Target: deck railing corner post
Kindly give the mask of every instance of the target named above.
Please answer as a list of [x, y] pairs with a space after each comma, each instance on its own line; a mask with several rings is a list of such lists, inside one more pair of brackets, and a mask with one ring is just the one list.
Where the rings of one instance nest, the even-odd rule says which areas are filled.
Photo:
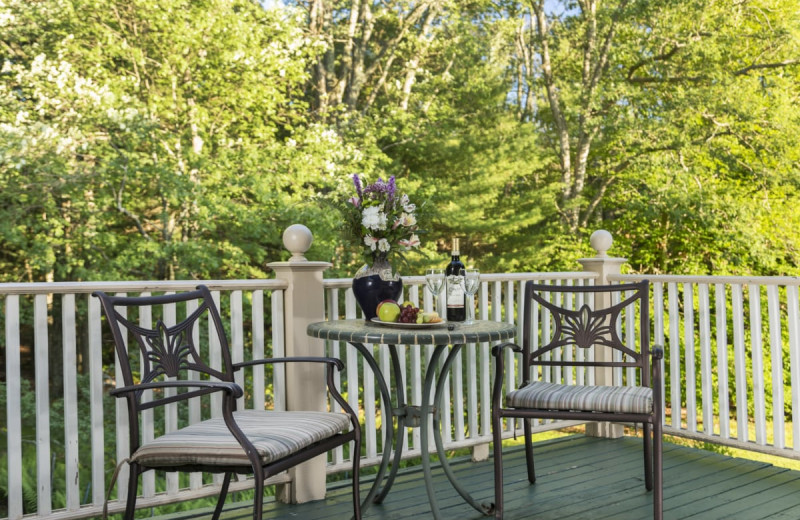
[[[325, 293], [323, 285], [323, 272], [333, 265], [328, 262], [308, 261], [303, 254], [310, 248], [313, 237], [309, 229], [301, 224], [294, 224], [283, 233], [284, 246], [293, 254], [287, 262], [274, 262], [266, 265], [276, 273], [276, 278], [287, 282], [288, 287], [284, 293], [285, 353], [287, 357], [300, 356], [324, 356], [324, 341], [307, 336], [306, 331], [309, 323], [325, 320]], [[327, 399], [324, 366], [320, 364], [292, 363], [286, 366], [285, 389], [275, 391], [285, 391], [287, 410], [327, 411]], [[277, 494], [280, 500], [293, 503], [300, 503], [324, 498], [326, 490], [326, 457], [322, 455], [291, 470], [292, 483], [284, 486]]]
[[[597, 230], [591, 235], [590, 242], [592, 247], [598, 254], [592, 258], [584, 258], [578, 260], [584, 271], [594, 272], [598, 274], [595, 285], [605, 285], [610, 283], [609, 276], [621, 274], [621, 267], [628, 259], [611, 257], [607, 253], [613, 243], [613, 236], [607, 230]], [[609, 438], [617, 438], [623, 436], [623, 425], [615, 423], [601, 422], [595, 422], [586, 424], [586, 435]], [[599, 385], [613, 385], [612, 369], [608, 367], [596, 367], [595, 372], [595, 382]], [[612, 361], [612, 350], [607, 347], [595, 347], [595, 360]], [[601, 299], [594, 302], [596, 308], [602, 308], [610, 306], [612, 302]]]

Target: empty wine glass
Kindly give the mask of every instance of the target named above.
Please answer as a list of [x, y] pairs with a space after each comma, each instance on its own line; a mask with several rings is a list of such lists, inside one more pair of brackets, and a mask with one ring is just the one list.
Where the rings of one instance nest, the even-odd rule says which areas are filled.
[[445, 278], [444, 269], [427, 269], [425, 275], [426, 283], [434, 298], [434, 305], [437, 311], [439, 307], [438, 302], [441, 290], [444, 284]]
[[480, 283], [480, 272], [478, 269], [470, 268], [468, 269], [462, 269], [459, 271], [460, 283], [461, 287], [468, 299], [467, 306], [467, 316], [465, 324], [472, 324], [475, 322], [474, 317], [474, 307], [472, 299], [474, 295], [478, 290]]

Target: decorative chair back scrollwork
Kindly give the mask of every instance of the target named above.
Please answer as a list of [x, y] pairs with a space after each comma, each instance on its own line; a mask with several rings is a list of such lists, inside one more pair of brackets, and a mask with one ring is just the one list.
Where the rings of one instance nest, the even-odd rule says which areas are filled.
[[[225, 473], [213, 518], [219, 519], [233, 473], [253, 474], [255, 488], [253, 518], [258, 520], [262, 517], [264, 480], [296, 465], [352, 441], [353, 477], [353, 505], [356, 519], [360, 518], [359, 471], [361, 436], [358, 417], [334, 385], [334, 370], [343, 370], [343, 363], [338, 359], [319, 357], [270, 358], [234, 363], [219, 312], [208, 288], [201, 285], [195, 291], [157, 296], [133, 297], [110, 296], [102, 292], [93, 293], [99, 298], [114, 341], [123, 384], [110, 391], [113, 396], [126, 399], [129, 418], [130, 456], [128, 460], [131, 469], [125, 511], [126, 520], [134, 519], [139, 475], [149, 470]], [[237, 401], [245, 392], [234, 380], [234, 373], [249, 366], [294, 362], [321, 363], [327, 366], [328, 391], [345, 413], [307, 411], [237, 410]], [[151, 440], [145, 440], [140, 430], [140, 414], [147, 410], [204, 396], [219, 393], [222, 397], [221, 417], [212, 417], [162, 434]], [[174, 325], [159, 318], [151, 329], [127, 318], [129, 309], [151, 309], [185, 303], [186, 318]], [[214, 368], [204, 361], [196, 337], [218, 345], [221, 356], [221, 368]], [[132, 337], [139, 354], [128, 352], [127, 337]], [[209, 327], [199, 327], [207, 321]]]
[[[528, 477], [531, 484], [535, 483], [531, 419], [548, 419], [642, 423], [646, 490], [654, 490], [654, 519], [662, 519], [662, 401], [661, 348], [649, 348], [649, 282], [636, 283], [599, 286], [559, 286], [527, 283], [525, 288], [522, 347], [509, 343], [493, 347], [496, 369], [492, 400], [495, 476], [495, 517], [503, 518], [502, 423], [504, 418], [523, 419]], [[519, 389], [503, 395], [505, 365], [504, 351], [509, 348], [521, 354], [522, 382]], [[595, 384], [595, 369], [616, 370], [620, 386]]]

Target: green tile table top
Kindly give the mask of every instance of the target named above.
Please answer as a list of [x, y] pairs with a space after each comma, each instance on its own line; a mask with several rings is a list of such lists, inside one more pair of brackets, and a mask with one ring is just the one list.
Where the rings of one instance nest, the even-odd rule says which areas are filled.
[[480, 320], [470, 325], [462, 323], [448, 323], [438, 327], [422, 328], [404, 328], [400, 326], [389, 326], [372, 323], [360, 319], [318, 322], [310, 324], [307, 329], [308, 335], [317, 338], [362, 343], [441, 345], [455, 345], [505, 340], [514, 337], [516, 330], [515, 325], [501, 322]]

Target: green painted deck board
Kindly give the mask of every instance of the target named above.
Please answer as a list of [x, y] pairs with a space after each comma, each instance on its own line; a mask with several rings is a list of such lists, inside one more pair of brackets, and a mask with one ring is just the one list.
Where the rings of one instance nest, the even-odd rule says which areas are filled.
[[[505, 519], [510, 520], [554, 520], [573, 519], [642, 520], [652, 516], [652, 493], [645, 490], [641, 439], [627, 438], [612, 440], [575, 436], [539, 443], [534, 446], [537, 481], [535, 485], [528, 484], [522, 447], [509, 448], [504, 454]], [[714, 519], [759, 520], [800, 520], [800, 473], [766, 464], [666, 443], [664, 447], [664, 510], [666, 520], [710, 520]], [[364, 520], [425, 520], [432, 517], [420, 467], [401, 469], [391, 491], [383, 504], [370, 506], [364, 516]], [[330, 486], [326, 500], [306, 504], [288, 505], [267, 501], [264, 508], [264, 520], [346, 520], [353, 516], [348, 482], [338, 482]], [[493, 468], [491, 460], [477, 463], [463, 459], [452, 462], [452, 468], [462, 484], [479, 503], [493, 502]], [[451, 486], [440, 469], [434, 468], [434, 486], [440, 510], [446, 519], [475, 520], [486, 518], [466, 504]], [[251, 504], [229, 503], [223, 515], [224, 520], [244, 520], [252, 517]], [[158, 520], [190, 520], [210, 518], [210, 509], [162, 517]], [[362, 480], [362, 493], [366, 494], [372, 479], [368, 476]]]

